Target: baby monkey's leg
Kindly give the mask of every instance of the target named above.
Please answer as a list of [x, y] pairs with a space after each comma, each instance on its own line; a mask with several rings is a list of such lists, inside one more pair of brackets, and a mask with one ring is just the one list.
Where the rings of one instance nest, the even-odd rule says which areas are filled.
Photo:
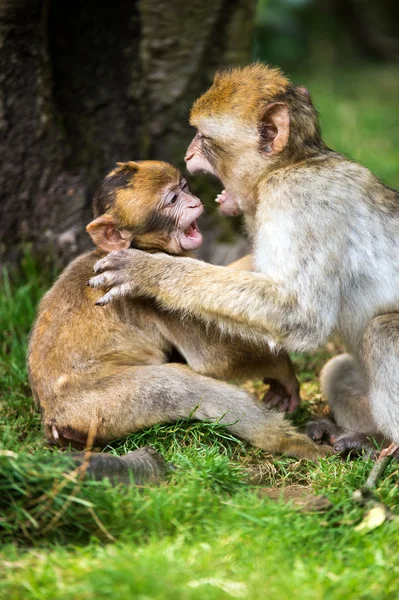
[[283, 415], [268, 410], [243, 389], [195, 373], [186, 365], [169, 364], [156, 366], [132, 367], [117, 375], [110, 377], [85, 391], [81, 390], [72, 395], [56, 413], [46, 412], [44, 419], [47, 436], [53, 440], [78, 446], [85, 442], [90, 431], [94, 432], [96, 444], [104, 444], [111, 440], [159, 423], [168, 423], [183, 418], [218, 421], [226, 426], [229, 431], [253, 445], [273, 453], [282, 453], [292, 456], [312, 459], [325, 454], [325, 449], [317, 446], [305, 435], [299, 434], [291, 424], [283, 419]]
[[299, 385], [291, 359], [287, 353], [271, 351], [266, 343], [261, 344], [253, 340], [245, 340], [228, 334], [224, 335], [210, 326], [206, 326], [201, 320], [184, 316], [178, 313], [159, 312], [156, 316], [159, 328], [164, 336], [179, 352], [184, 358], [188, 365], [197, 373], [217, 379], [230, 381], [241, 382], [251, 379], [262, 380], [270, 386], [263, 400], [265, 406], [277, 409], [282, 412], [292, 412], [300, 404]]

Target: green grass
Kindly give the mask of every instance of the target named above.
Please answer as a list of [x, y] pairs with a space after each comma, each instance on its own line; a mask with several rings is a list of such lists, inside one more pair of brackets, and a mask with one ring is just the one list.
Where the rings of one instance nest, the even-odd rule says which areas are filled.
[[[142, 489], [113, 486], [109, 483], [65, 478], [65, 457], [47, 447], [43, 441], [38, 414], [34, 408], [27, 381], [25, 362], [27, 337], [37, 302], [50, 283], [50, 277], [27, 259], [19, 276], [5, 273], [1, 283], [0, 308], [1, 351], [0, 374], [0, 597], [27, 599], [155, 598], [164, 599], [243, 598], [258, 599], [364, 599], [397, 598], [399, 534], [398, 521], [390, 521], [365, 535], [355, 530], [366, 510], [352, 501], [352, 492], [364, 482], [372, 463], [363, 459], [345, 462], [334, 456], [318, 464], [272, 457], [235, 439], [220, 426], [203, 423], [180, 423], [169, 426], [157, 426], [109, 445], [107, 451], [117, 454], [148, 444], [161, 452], [175, 467], [165, 485]], [[307, 84], [322, 115], [327, 144], [366, 164], [388, 184], [399, 187], [399, 157], [397, 108], [399, 97], [399, 67], [371, 67], [354, 72], [324, 73], [293, 77], [297, 82]], [[323, 363], [336, 348], [332, 345], [311, 356], [295, 355], [305, 401], [295, 419], [300, 424], [324, 410], [316, 377]], [[300, 485], [331, 500], [331, 507], [320, 513], [303, 513], [293, 502], [270, 500], [262, 488]], [[391, 464], [377, 492], [396, 515], [399, 510], [398, 465]], [[250, 486], [244, 478], [245, 467], [262, 464], [265, 478], [261, 487]], [[258, 382], [248, 382], [247, 387], [260, 395], [264, 387]]]
[[306, 85], [310, 91], [312, 99], [321, 116], [323, 136], [329, 146], [368, 167], [387, 184], [397, 189], [399, 188], [399, 124], [398, 113], [399, 91], [399, 69], [397, 65], [370, 65], [360, 64], [355, 68], [291, 75], [294, 82]]

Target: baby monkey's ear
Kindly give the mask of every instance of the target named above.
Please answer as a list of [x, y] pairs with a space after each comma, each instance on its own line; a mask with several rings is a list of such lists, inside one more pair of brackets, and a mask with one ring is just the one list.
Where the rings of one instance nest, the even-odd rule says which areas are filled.
[[109, 214], [105, 214], [97, 218], [87, 225], [86, 230], [97, 247], [106, 252], [116, 251], [130, 248], [129, 247], [133, 238], [132, 232], [124, 229], [118, 229], [114, 217]]

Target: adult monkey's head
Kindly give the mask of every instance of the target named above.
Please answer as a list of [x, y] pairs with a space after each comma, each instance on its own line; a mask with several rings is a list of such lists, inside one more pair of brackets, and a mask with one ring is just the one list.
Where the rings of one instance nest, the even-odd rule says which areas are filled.
[[202, 242], [202, 236], [195, 221], [203, 213], [203, 206], [199, 199], [191, 194], [186, 181], [178, 169], [167, 163], [160, 161], [130, 161], [120, 164], [105, 177], [93, 199], [93, 211], [96, 218], [86, 228], [97, 247], [106, 252], [122, 250], [133, 247], [151, 252], [161, 251], [171, 254], [180, 255], [198, 248]]
[[188, 170], [192, 173], [199, 171], [211, 173], [219, 178], [227, 190], [218, 200], [224, 214], [233, 214], [231, 207], [237, 204], [242, 210], [246, 197], [253, 196], [260, 178], [271, 169], [304, 159], [316, 153], [322, 145], [318, 119], [306, 88], [295, 87], [282, 74], [280, 70], [257, 63], [246, 67], [217, 73], [210, 89], [194, 103], [189, 122], [198, 130], [187, 151], [185, 158]]

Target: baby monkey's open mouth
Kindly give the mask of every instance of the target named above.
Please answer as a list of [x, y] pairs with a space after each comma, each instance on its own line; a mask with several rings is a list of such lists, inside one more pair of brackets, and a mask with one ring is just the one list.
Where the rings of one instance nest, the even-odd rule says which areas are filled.
[[184, 231], [184, 239], [182, 244], [185, 250], [193, 250], [199, 247], [202, 243], [202, 235], [198, 227], [196, 220], [194, 220]]
[[200, 231], [195, 220], [184, 232], [186, 236], [192, 238], [192, 237], [196, 237], [199, 232], [200, 234]]

